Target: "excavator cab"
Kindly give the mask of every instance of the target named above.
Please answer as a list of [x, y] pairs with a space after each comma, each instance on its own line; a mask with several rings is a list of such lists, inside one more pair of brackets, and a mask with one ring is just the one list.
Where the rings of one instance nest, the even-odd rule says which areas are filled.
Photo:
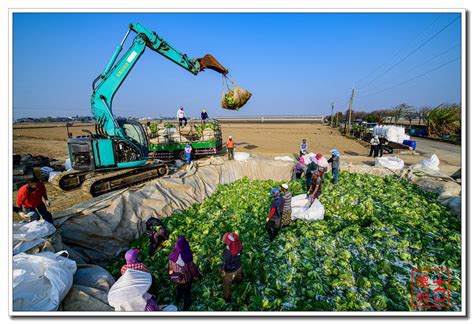
[[145, 130], [142, 125], [138, 122], [131, 120], [122, 119], [118, 119], [117, 121], [119, 125], [132, 142], [140, 146], [142, 150], [146, 150], [145, 155], [146, 157], [148, 154], [148, 141]]
[[145, 164], [148, 157], [148, 140], [144, 129], [142, 125], [136, 121], [123, 119], [118, 119], [116, 123], [121, 127], [127, 138], [100, 135], [100, 133], [72, 138], [68, 141], [68, 149], [72, 167], [77, 170], [92, 170], [116, 168], [128, 168], [140, 166]]

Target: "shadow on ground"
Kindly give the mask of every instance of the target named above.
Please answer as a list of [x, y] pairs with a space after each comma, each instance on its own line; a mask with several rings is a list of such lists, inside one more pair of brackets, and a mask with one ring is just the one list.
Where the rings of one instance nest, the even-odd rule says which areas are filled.
[[355, 152], [346, 150], [347, 151], [344, 151], [345, 154], [353, 156], [360, 156], [360, 154]]
[[362, 163], [370, 166], [375, 166], [375, 160], [372, 160], [368, 161], [362, 161]]
[[258, 146], [250, 144], [250, 145], [243, 146], [243, 148], [250, 150], [252, 150], [256, 148], [258, 148]]

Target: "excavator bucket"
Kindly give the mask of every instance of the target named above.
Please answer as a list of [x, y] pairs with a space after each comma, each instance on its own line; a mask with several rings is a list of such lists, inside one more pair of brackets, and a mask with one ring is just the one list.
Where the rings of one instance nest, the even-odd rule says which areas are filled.
[[200, 67], [200, 71], [201, 71], [207, 68], [215, 71], [224, 75], [227, 75], [228, 71], [225, 67], [224, 67], [210, 54], [206, 54], [205, 56], [201, 58], [197, 58], [198, 63], [199, 61]]

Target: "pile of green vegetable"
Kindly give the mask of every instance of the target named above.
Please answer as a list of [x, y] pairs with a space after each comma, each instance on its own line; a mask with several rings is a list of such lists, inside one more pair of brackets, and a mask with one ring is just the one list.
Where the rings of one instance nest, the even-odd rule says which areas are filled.
[[195, 125], [195, 131], [196, 133], [200, 138], [203, 134], [205, 129], [210, 129], [214, 131], [218, 129], [219, 125], [215, 122], [208, 122], [201, 125]]
[[[450, 292], [451, 306], [448, 310], [459, 310], [461, 306], [461, 246], [460, 223], [456, 217], [436, 201], [436, 195], [421, 191], [418, 187], [396, 178], [341, 172], [337, 186], [330, 183], [331, 175], [327, 175], [320, 200], [325, 208], [325, 217], [323, 221], [309, 222], [298, 221], [281, 230], [274, 242], [269, 242], [264, 226], [271, 199], [268, 191], [279, 183], [272, 181], [251, 181], [245, 178], [228, 185], [221, 185], [212, 196], [185, 211], [176, 213], [163, 220], [171, 236], [151, 259], [147, 254], [149, 243], [145, 234], [129, 246], [142, 250], [141, 258], [155, 278], [151, 291], [161, 304], [174, 303], [175, 288], [168, 278], [168, 256], [178, 235], [184, 235], [190, 243], [195, 261], [204, 277], [194, 282], [192, 311], [232, 310], [237, 311], [400, 311], [415, 310], [411, 305], [411, 286], [410, 275], [413, 268], [448, 267], [451, 272]], [[232, 301], [229, 305], [223, 301], [222, 278], [219, 272], [223, 248], [222, 235], [229, 230], [238, 232], [244, 247], [242, 257], [244, 281], [232, 287]], [[109, 270], [116, 279], [125, 260], [122, 255], [110, 264]], [[303, 181], [292, 181], [289, 189], [295, 195], [305, 193]]]

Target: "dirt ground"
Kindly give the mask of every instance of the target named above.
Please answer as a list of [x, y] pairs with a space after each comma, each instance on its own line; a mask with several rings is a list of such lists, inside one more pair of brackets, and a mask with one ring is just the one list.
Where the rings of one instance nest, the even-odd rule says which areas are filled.
[[[355, 164], [363, 164], [374, 165], [374, 159], [367, 156], [369, 151], [368, 144], [345, 138], [337, 131], [321, 124], [240, 124], [222, 124], [224, 142], [231, 134], [236, 144], [235, 152], [248, 152], [254, 154], [266, 156], [288, 156], [292, 157], [298, 154], [301, 139], [306, 138], [311, 152], [320, 153], [329, 158], [331, 148], [336, 148], [341, 152], [343, 160], [350, 161]], [[20, 154], [42, 155], [54, 159], [64, 161], [67, 157], [67, 136], [66, 127], [59, 125], [53, 125], [56, 127], [45, 127], [45, 125], [35, 125], [31, 128], [26, 125], [15, 126], [13, 132], [13, 152]], [[80, 191], [62, 192], [52, 187], [46, 183], [51, 203], [50, 211], [55, 212], [66, 209], [79, 202], [84, 200]], [[453, 147], [450, 147], [449, 153], [441, 156], [440, 170], [449, 176], [461, 167], [461, 147], [454, 147], [454, 151], [459, 153], [452, 153]], [[422, 140], [416, 156], [411, 151], [400, 151], [393, 153], [404, 160], [406, 165], [414, 164], [431, 156], [433, 147], [438, 146], [435, 144], [423, 146]], [[93, 130], [93, 126], [89, 124], [80, 124], [70, 128], [73, 135], [80, 135], [83, 129]], [[15, 201], [17, 192], [13, 192], [13, 200]]]

